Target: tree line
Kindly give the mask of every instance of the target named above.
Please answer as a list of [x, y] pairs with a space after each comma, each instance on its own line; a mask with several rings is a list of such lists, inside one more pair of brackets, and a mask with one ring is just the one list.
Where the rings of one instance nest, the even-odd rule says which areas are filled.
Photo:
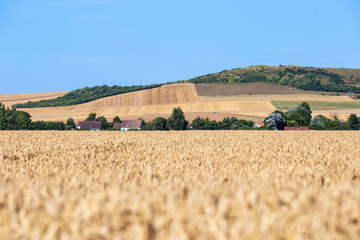
[[[188, 129], [198, 130], [253, 130], [257, 129], [282, 130], [286, 127], [308, 127], [315, 130], [360, 130], [360, 118], [355, 114], [351, 114], [345, 122], [341, 121], [335, 116], [332, 120], [321, 115], [312, 117], [312, 112], [307, 102], [303, 102], [285, 112], [276, 110], [267, 116], [264, 120], [264, 126], [260, 128], [253, 128], [254, 122], [242, 119], [238, 119], [234, 117], [226, 117], [221, 121], [209, 120], [209, 118], [202, 118], [198, 117], [193, 120], [191, 124], [185, 119], [185, 115], [180, 107], [174, 108], [169, 118], [158, 117], [147, 123], [142, 119], [143, 126], [141, 130], [147, 131], [152, 130], [159, 130], [163, 131], [172, 130], [190, 130]], [[59, 121], [32, 121], [29, 113], [12, 108], [11, 110], [0, 103], [0, 130], [71, 130], [76, 129], [74, 118], [68, 118], [66, 123]], [[97, 114], [92, 112], [88, 116], [84, 121], [97, 121], [101, 122], [102, 129], [107, 130], [113, 130], [114, 123], [122, 123], [121, 119], [116, 115], [111, 123], [103, 116], [97, 116]]]
[[264, 121], [265, 125], [265, 128], [269, 129], [278, 130], [284, 130], [285, 127], [309, 127], [309, 129], [320, 130], [360, 130], [360, 118], [355, 114], [351, 114], [345, 122], [341, 121], [335, 116], [332, 120], [322, 115], [318, 115], [312, 118], [312, 112], [308, 103], [303, 101], [302, 103], [294, 107], [285, 112], [277, 110], [267, 116]]
[[69, 126], [60, 121], [59, 122], [47, 121], [32, 121], [29, 113], [23, 111], [19, 111], [15, 108], [10, 109], [5, 107], [4, 105], [0, 103], [0, 130], [65, 130], [67, 127], [69, 130]]

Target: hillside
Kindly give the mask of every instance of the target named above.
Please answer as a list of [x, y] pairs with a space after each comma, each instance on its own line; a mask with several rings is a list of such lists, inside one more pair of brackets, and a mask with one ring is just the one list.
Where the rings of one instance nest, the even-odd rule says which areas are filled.
[[12, 94], [0, 94], [0, 103], [4, 104], [5, 106], [10, 108], [12, 105], [16, 104], [25, 103], [29, 101], [36, 101], [52, 99], [64, 96], [67, 92], [47, 92], [43, 93], [32, 93]]
[[[226, 84], [253, 83], [259, 82], [272, 84], [274, 86], [285, 86], [289, 88], [294, 92], [295, 88], [299, 90], [347, 93], [349, 92], [360, 93], [360, 88], [353, 85], [360, 84], [360, 69], [346, 69], [320, 68], [289, 66], [280, 66], [276, 67], [261, 65], [256, 67], [238, 68], [229, 70], [225, 70], [219, 73], [209, 74], [184, 81], [172, 82], [167, 84], [187, 83], [206, 84]], [[78, 89], [70, 92], [61, 97], [53, 99], [30, 102], [23, 104], [16, 104], [15, 107], [20, 108], [54, 107], [57, 106], [70, 106], [88, 102], [106, 97], [130, 92], [134, 92], [146, 89], [152, 89], [162, 86], [162, 84], [152, 84], [154, 85], [141, 86], [121, 87], [116, 85], [111, 87], [104, 85], [105, 86], [87, 87], [82, 89]], [[256, 94], [256, 90], [252, 89], [251, 93]], [[229, 95], [226, 92], [222, 95]]]
[[238, 68], [229, 70], [225, 70], [219, 73], [209, 74], [191, 79], [185, 82], [197, 83], [206, 83], [229, 84], [256, 82], [264, 82], [292, 87], [304, 90], [332, 92], [344, 92], [342, 93], [351, 92], [360, 93], [360, 87], [351, 86], [360, 83], [360, 69], [332, 69], [307, 67], [289, 66], [279, 66], [277, 67], [261, 65], [256, 67]]
[[190, 120], [198, 116], [209, 116], [215, 119], [220, 120], [227, 116], [236, 116], [240, 118], [258, 120], [275, 109], [269, 100], [261, 101], [254, 101], [246, 99], [240, 101], [236, 100], [230, 101], [218, 101], [218, 99], [207, 101], [200, 101], [196, 91], [195, 84], [180, 84], [168, 85], [153, 89], [146, 90], [118, 95], [100, 99], [90, 102], [73, 106], [38, 108], [26, 108], [22, 110], [31, 114], [33, 120], [58, 121], [66, 121], [67, 118], [72, 117], [77, 121], [85, 119], [90, 112], [96, 112], [98, 116], [104, 115], [110, 121], [116, 114], [122, 119], [136, 119], [140, 117], [150, 120], [159, 116], [169, 116], [174, 108], [181, 107], [186, 114], [188, 119]]
[[150, 89], [162, 86], [159, 84], [152, 84], [154, 85], [138, 86], [123, 86], [125, 87], [115, 85], [111, 87], [107, 86], [107, 85], [91, 87], [87, 87], [69, 92], [62, 96], [55, 98], [46, 100], [34, 101], [36, 102], [29, 101], [25, 103], [21, 104], [15, 104], [14, 107], [19, 108], [30, 108], [45, 107], [68, 106], [75, 105], [92, 101], [98, 99], [110, 96], [132, 92], [140, 91], [146, 89]]
[[90, 102], [84, 105], [88, 108], [97, 108], [130, 107], [140, 106], [159, 105], [187, 103], [199, 102], [199, 101], [194, 84], [179, 84], [177, 85], [169, 85], [151, 89], [135, 92], [127, 93], [100, 99]]

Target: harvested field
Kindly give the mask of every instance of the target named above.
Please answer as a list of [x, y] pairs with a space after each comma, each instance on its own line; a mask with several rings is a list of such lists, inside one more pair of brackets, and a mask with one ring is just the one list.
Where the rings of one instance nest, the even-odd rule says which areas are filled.
[[37, 101], [56, 98], [60, 97], [66, 94], [68, 92], [46, 92], [44, 93], [35, 93], [15, 94], [0, 94], [0, 103], [4, 104], [6, 107], [10, 107], [14, 104], [23, 103], [25, 103], [29, 101]]
[[173, 109], [177, 107], [181, 107], [183, 111], [191, 117], [195, 114], [209, 117], [220, 121], [219, 116], [222, 116], [221, 120], [227, 116], [244, 115], [253, 116], [251, 120], [259, 120], [275, 109], [272, 105], [270, 101], [226, 101], [212, 101], [200, 102], [195, 90], [195, 84], [181, 84], [177, 85], [169, 85], [159, 88], [124, 94], [109, 97], [86, 103], [73, 106], [59, 107], [40, 108], [20, 109], [30, 113], [33, 120], [37, 120], [66, 121], [67, 118], [72, 117], [77, 121], [85, 119], [90, 112], [96, 112], [98, 116], [102, 115], [110, 120], [117, 115], [122, 118], [132, 119], [141, 117], [145, 119], [158, 115], [170, 115]]
[[80, 106], [90, 108], [105, 108], [124, 107], [143, 106], [158, 105], [162, 105], [184, 103], [190, 103], [199, 102], [199, 101], [194, 84], [177, 84], [175, 85], [167, 85], [157, 88], [145, 90], [123, 94], [113, 96], [99, 99], [88, 103], [79, 105]]
[[[337, 93], [326, 92], [312, 91], [307, 91], [289, 87], [285, 86], [261, 82], [254, 82], [252, 83], [228, 84], [196, 84], [196, 89], [199, 96], [222, 96], [245, 95], [259, 95], [257, 94], [264, 95], [262, 94], [271, 95], [283, 95], [283, 94], [287, 95], [292, 94], [315, 94], [336, 95]], [[350, 95], [348, 94], [340, 94], [343, 95]]]
[[123, 132], [11, 132], [1, 131], [0, 139], [0, 239], [7, 239], [360, 239], [360, 149], [357, 144], [360, 140], [360, 132], [305, 132], [251, 131]]
[[170, 115], [173, 109], [180, 106], [185, 113], [209, 113], [209, 115], [216, 113], [240, 114], [243, 115], [265, 116], [270, 112], [274, 111], [275, 109], [270, 102], [265, 101], [255, 102], [243, 102], [235, 101], [233, 102], [203, 102], [179, 104], [157, 105], [131, 107], [113, 108], [108, 107], [104, 108], [96, 108], [83, 106], [79, 105], [66, 107], [44, 108], [21, 109], [31, 114], [33, 120], [57, 120], [66, 121], [67, 118], [72, 117], [76, 120], [84, 120], [90, 112], [96, 112], [99, 116], [102, 115], [111, 120], [116, 115], [126, 117], [138, 116], [147, 117], [148, 114], [153, 116], [163, 114]]

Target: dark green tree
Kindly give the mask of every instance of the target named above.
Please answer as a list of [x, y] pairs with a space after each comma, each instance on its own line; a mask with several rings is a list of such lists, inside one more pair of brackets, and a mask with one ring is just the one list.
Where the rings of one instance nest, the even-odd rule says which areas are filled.
[[95, 120], [101, 122], [101, 128], [103, 129], [107, 129], [111, 126], [110, 125], [107, 120], [104, 116], [100, 116]]
[[350, 126], [347, 123], [339, 121], [340, 120], [329, 120], [326, 124], [326, 130], [351, 130]]
[[120, 118], [117, 116], [116, 115], [113, 119], [113, 123], [121, 123], [122, 122]]
[[174, 108], [172, 114], [168, 120], [168, 122], [170, 130], [185, 130], [187, 126], [188, 122], [185, 120], [185, 116], [181, 108], [179, 106], [178, 108]]
[[158, 117], [154, 119], [151, 124], [151, 130], [169, 130], [168, 126], [167, 121], [166, 119], [161, 117]]
[[6, 130], [7, 128], [6, 112], [5, 106], [0, 103], [0, 130]]
[[205, 130], [205, 125], [206, 123], [204, 119], [201, 119], [199, 116], [193, 120], [192, 124], [192, 128], [195, 130]]
[[86, 121], [95, 121], [96, 120], [96, 116], [97, 114], [93, 112], [91, 112], [85, 120]]
[[15, 120], [16, 128], [14, 129], [24, 130], [28, 130], [31, 122], [31, 115], [29, 113], [21, 111], [16, 111], [15, 109], [16, 115]]
[[350, 128], [354, 130], [359, 130], [360, 127], [358, 118], [356, 114], [351, 114], [348, 119], [347, 122]]
[[42, 121], [34, 121], [36, 122], [31, 122], [30, 127], [31, 130], [48, 130], [46, 129], [47, 125], [46, 127], [46, 122]]
[[75, 124], [74, 119], [72, 118], [68, 118], [66, 124], [65, 128], [68, 130], [74, 129], [76, 127]]
[[46, 130], [65, 130], [65, 124], [63, 122], [59, 122], [47, 121], [49, 122], [45, 122], [46, 128], [45, 126]]
[[303, 102], [299, 105], [307, 109], [310, 113], [311, 115], [312, 112], [310, 108], [310, 105], [306, 102], [305, 101]]
[[[299, 105], [287, 111], [285, 115], [286, 115], [287, 126], [296, 127], [307, 127], [310, 125], [311, 117], [311, 111], [309, 111], [310, 107], [309, 106], [309, 110], [307, 107], [308, 105], [306, 102], [302, 102], [303, 105]], [[304, 104], [305, 106], [305, 107], [303, 106]]]

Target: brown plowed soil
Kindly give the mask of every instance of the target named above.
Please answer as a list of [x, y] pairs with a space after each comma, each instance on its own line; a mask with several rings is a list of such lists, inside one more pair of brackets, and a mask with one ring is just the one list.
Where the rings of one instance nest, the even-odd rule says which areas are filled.
[[[224, 96], [243, 95], [247, 95], [270, 94], [283, 95], [294, 94], [319, 94], [332, 95], [336, 95], [337, 93], [326, 92], [312, 91], [306, 91], [284, 86], [267, 83], [259, 82], [255, 82], [253, 83], [229, 84], [196, 84], [196, 89], [199, 96]], [[338, 94], [341, 95], [350, 95], [348, 94]]]

